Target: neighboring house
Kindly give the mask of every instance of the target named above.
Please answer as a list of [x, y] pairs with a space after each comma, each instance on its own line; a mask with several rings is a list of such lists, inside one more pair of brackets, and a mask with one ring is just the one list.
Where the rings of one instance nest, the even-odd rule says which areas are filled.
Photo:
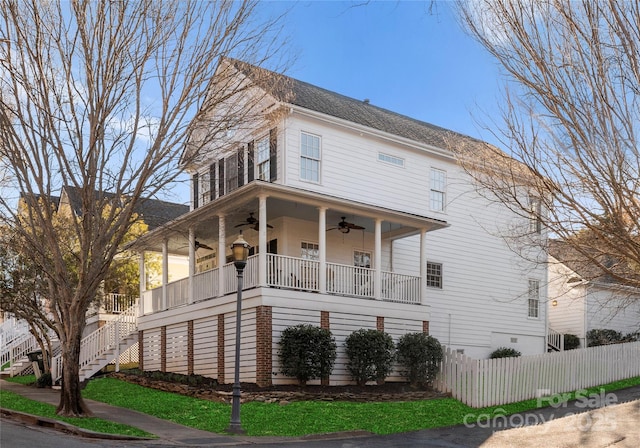
[[581, 339], [581, 347], [585, 347], [586, 332], [596, 329], [611, 329], [626, 334], [640, 331], [640, 291], [617, 283], [607, 276], [598, 275], [593, 266], [562, 241], [549, 240], [548, 288], [549, 304], [549, 328], [560, 333], [574, 334]]
[[[476, 194], [472, 180], [458, 164], [451, 146], [471, 148], [485, 143], [291, 78], [272, 74], [280, 87], [261, 100], [262, 119], [241, 132], [233, 129], [197, 163], [184, 166], [192, 177], [191, 212], [144, 235], [137, 243], [137, 249], [189, 256], [189, 277], [142, 293], [139, 333], [141, 369], [208, 375], [222, 382], [232, 382], [236, 299], [236, 272], [230, 257], [230, 246], [241, 229], [252, 248], [244, 275], [241, 380], [261, 384], [292, 382], [280, 373], [277, 353], [281, 330], [305, 322], [331, 329], [338, 345], [338, 359], [329, 384], [343, 384], [350, 380], [345, 368], [344, 339], [359, 328], [385, 329], [396, 340], [407, 332], [426, 331], [446, 345], [473, 357], [486, 357], [499, 346], [513, 347], [527, 355], [546, 351], [546, 270], [544, 264], [530, 263], [517, 256], [498, 234], [512, 226], [531, 227], [531, 222]], [[255, 75], [265, 71], [233, 60], [224, 60], [218, 70], [227, 71], [262, 90], [271, 87]], [[546, 238], [539, 226], [536, 231], [542, 245]]]
[[[188, 212], [190, 207], [186, 205], [153, 199], [141, 199], [136, 206], [134, 211], [147, 226], [150, 231]], [[85, 335], [94, 331], [107, 321], [111, 320], [134, 303], [137, 297], [119, 294], [120, 291], [104, 291], [104, 298], [100, 306], [93, 307], [88, 311], [87, 323], [84, 331]], [[62, 186], [59, 196], [49, 196], [49, 202], [58, 212], [67, 213], [76, 217], [81, 217], [83, 212], [80, 189], [70, 186]], [[170, 281], [188, 276], [188, 260], [181, 256], [169, 256], [168, 261], [171, 272]], [[146, 269], [147, 278], [145, 284], [159, 285], [162, 281], [162, 274], [157, 272], [157, 269]], [[21, 206], [25, 207], [24, 195], [22, 195]], [[107, 197], [116, 196], [109, 193], [102, 193]], [[156, 254], [156, 258], [160, 259], [160, 255]]]

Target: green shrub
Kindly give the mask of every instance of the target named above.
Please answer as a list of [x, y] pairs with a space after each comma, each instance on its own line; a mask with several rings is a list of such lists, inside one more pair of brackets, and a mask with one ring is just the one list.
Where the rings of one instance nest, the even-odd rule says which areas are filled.
[[621, 333], [617, 331], [610, 329], [593, 329], [588, 331], [586, 335], [587, 343], [588, 347], [604, 345], [619, 343], [623, 341], [623, 337]]
[[631, 332], [624, 336], [622, 342], [635, 342], [640, 341], [640, 332]]
[[500, 358], [513, 357], [517, 357], [521, 356], [521, 352], [515, 349], [506, 347], [499, 347], [499, 348], [493, 351], [490, 355], [490, 359]]
[[336, 357], [336, 343], [329, 330], [306, 324], [286, 328], [282, 333], [280, 343], [279, 356], [282, 374], [297, 378], [301, 385], [305, 385], [308, 380], [330, 376]]
[[372, 329], [361, 329], [353, 332], [348, 336], [345, 342], [346, 350], [346, 354], [348, 358], [347, 369], [357, 384], [363, 386], [366, 382], [376, 380], [383, 381], [391, 371], [393, 366], [395, 346], [392, 337], [385, 332]]
[[435, 378], [438, 372], [440, 363], [443, 357], [443, 350], [441, 345], [437, 339], [424, 333], [419, 332], [417, 333], [409, 333], [402, 336], [397, 343], [397, 358], [399, 363], [404, 369], [401, 373], [408, 378], [412, 386], [425, 386], [430, 384]]
[[571, 334], [564, 334], [564, 349], [567, 350], [571, 350], [576, 349], [580, 347], [580, 340], [577, 335]]

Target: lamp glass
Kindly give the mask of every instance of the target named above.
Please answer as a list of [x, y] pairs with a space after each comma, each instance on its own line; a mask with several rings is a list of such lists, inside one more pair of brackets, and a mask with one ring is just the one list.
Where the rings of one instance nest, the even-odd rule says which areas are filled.
[[234, 262], [246, 262], [248, 257], [249, 249], [249, 245], [243, 238], [242, 234], [240, 234], [237, 239], [233, 242], [231, 246], [233, 258]]

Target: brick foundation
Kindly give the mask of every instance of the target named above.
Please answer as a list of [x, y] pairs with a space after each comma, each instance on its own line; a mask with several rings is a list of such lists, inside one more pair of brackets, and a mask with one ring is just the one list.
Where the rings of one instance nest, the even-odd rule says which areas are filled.
[[[330, 316], [328, 311], [321, 311], [320, 324], [321, 328], [330, 330]], [[330, 378], [328, 376], [326, 377], [321, 378], [321, 384], [324, 386], [328, 386], [330, 382]]]
[[225, 383], [225, 333], [224, 314], [218, 315], [217, 336], [217, 377], [218, 383], [223, 384]]
[[144, 331], [139, 329], [138, 334], [138, 362], [139, 366], [138, 367], [140, 371], [144, 371]]
[[187, 371], [188, 375], [194, 375], [194, 324], [193, 320], [189, 320], [187, 324]]
[[273, 350], [272, 341], [272, 308], [268, 306], [257, 306], [256, 311], [256, 382], [259, 387], [272, 386], [272, 354]]
[[423, 332], [427, 334], [428, 336], [429, 332], [429, 321], [423, 321]]
[[167, 371], [166, 370], [166, 326], [162, 326], [161, 329], [161, 342], [160, 340], [161, 348], [161, 366], [160, 370], [163, 372]]
[[382, 316], [377, 316], [376, 321], [376, 329], [379, 331], [384, 331], [384, 317]]

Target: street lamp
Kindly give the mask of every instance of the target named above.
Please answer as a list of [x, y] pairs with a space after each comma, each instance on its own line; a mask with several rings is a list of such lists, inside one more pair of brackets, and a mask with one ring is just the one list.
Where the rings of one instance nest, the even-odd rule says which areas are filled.
[[240, 413], [240, 400], [241, 396], [239, 376], [240, 352], [241, 311], [242, 294], [243, 284], [243, 272], [247, 261], [249, 250], [249, 245], [244, 239], [242, 235], [242, 230], [237, 238], [231, 245], [233, 259], [237, 272], [237, 307], [236, 318], [235, 363], [234, 381], [232, 393], [232, 408], [230, 424], [227, 431], [234, 434], [243, 434], [246, 432], [241, 428]]

